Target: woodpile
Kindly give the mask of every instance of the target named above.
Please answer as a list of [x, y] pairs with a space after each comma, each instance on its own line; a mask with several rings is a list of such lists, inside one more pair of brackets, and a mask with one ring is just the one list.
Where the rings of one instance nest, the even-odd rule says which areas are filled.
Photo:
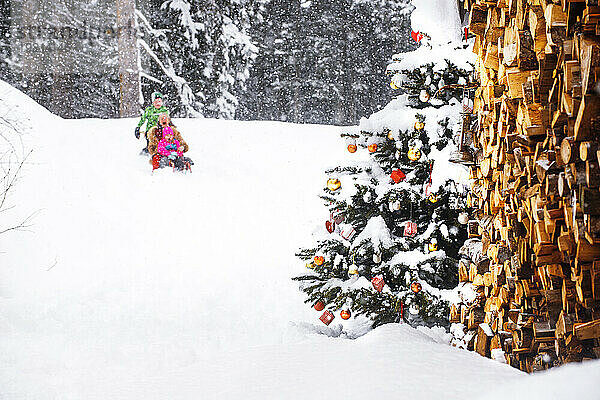
[[475, 252], [464, 251], [465, 256], [459, 265], [459, 281], [474, 288], [475, 296], [451, 307], [451, 322], [464, 324], [468, 347], [487, 357], [500, 353], [511, 366], [530, 372], [565, 363], [600, 357], [600, 10], [598, 0], [478, 0], [465, 2], [470, 11], [470, 33], [475, 35], [474, 53], [478, 55], [476, 70], [479, 86], [475, 92], [473, 117], [477, 121], [470, 133], [475, 154], [475, 165], [470, 167], [471, 189], [468, 200], [472, 213], [467, 246], [478, 248]]

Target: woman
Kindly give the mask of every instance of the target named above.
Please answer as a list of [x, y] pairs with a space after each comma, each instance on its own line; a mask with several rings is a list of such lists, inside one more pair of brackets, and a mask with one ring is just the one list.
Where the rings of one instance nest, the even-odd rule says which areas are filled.
[[180, 133], [172, 123], [168, 114], [164, 113], [164, 114], [159, 115], [158, 121], [158, 125], [151, 128], [148, 133], [148, 151], [151, 156], [154, 156], [157, 152], [157, 145], [159, 141], [163, 139], [163, 129], [167, 127], [173, 130], [174, 137], [180, 144], [181, 150], [177, 149], [183, 153], [188, 151], [189, 147], [182, 137]]

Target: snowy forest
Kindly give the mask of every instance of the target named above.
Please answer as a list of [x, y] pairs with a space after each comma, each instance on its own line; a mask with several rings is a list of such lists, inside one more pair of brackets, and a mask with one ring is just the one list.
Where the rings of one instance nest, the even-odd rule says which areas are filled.
[[[55, 113], [67, 118], [95, 117], [106, 118], [119, 116], [119, 53], [131, 51], [116, 45], [124, 35], [139, 48], [139, 59], [133, 61], [141, 76], [141, 90], [146, 101], [155, 89], [168, 94], [168, 102], [173, 115], [179, 117], [198, 116], [255, 120], [276, 120], [303, 123], [351, 124], [385, 105], [392, 98], [392, 89], [380, 79], [391, 54], [415, 49], [416, 45], [410, 38], [409, 18], [412, 7], [408, 0], [324, 1], [247, 0], [239, 1], [170, 0], [166, 1], [139, 0], [75, 2], [71, 0], [18, 2], [3, 0], [0, 20], [0, 73], [4, 79], [23, 91]], [[126, 3], [135, 8], [135, 25], [117, 22], [116, 3]]]

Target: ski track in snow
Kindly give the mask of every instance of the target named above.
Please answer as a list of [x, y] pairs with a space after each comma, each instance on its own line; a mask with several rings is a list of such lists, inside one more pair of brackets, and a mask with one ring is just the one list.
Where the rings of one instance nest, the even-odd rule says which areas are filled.
[[[7, 221], [37, 211], [30, 230], [2, 235], [0, 245], [0, 400], [91, 399], [225, 399], [366, 398], [458, 399], [471, 398], [507, 381], [522, 386], [526, 376], [508, 366], [444, 345], [442, 335], [427, 329], [416, 330], [404, 325], [386, 325], [354, 340], [342, 339], [352, 332], [364, 332], [364, 320], [352, 318], [341, 325], [338, 315], [330, 327], [324, 327], [290, 278], [305, 268], [293, 255], [300, 246], [311, 244], [310, 235], [328, 216], [318, 197], [326, 180], [324, 169], [350, 157], [339, 135], [343, 128], [279, 123], [206, 120], [174, 120], [190, 145], [189, 155], [196, 161], [191, 175], [162, 170], [152, 173], [146, 158], [137, 155], [143, 143], [133, 139], [134, 120], [63, 120], [52, 116], [23, 96], [2, 86], [22, 114], [32, 115], [32, 132], [25, 137], [25, 143], [35, 149], [9, 202], [18, 206], [4, 213]], [[590, 363], [578, 385], [588, 387], [600, 364]]]

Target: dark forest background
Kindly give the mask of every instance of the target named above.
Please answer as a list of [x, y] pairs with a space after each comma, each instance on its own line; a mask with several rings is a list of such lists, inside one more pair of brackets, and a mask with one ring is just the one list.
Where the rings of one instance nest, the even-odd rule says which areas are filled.
[[[142, 95], [147, 106], [151, 91], [160, 90], [167, 96], [167, 105], [178, 118], [198, 116], [255, 120], [278, 120], [302, 123], [353, 124], [388, 103], [393, 93], [382, 77], [393, 54], [413, 50], [415, 45], [410, 36], [410, 0], [333, 0], [295, 1], [273, 0], [238, 1], [212, 0], [139, 0], [135, 3], [137, 24], [134, 34], [138, 44]], [[113, 1], [58, 0], [51, 2], [40, 0], [0, 0], [0, 76], [32, 97], [53, 112], [67, 118], [99, 117], [111, 118], [119, 116], [119, 93], [117, 31]]]

